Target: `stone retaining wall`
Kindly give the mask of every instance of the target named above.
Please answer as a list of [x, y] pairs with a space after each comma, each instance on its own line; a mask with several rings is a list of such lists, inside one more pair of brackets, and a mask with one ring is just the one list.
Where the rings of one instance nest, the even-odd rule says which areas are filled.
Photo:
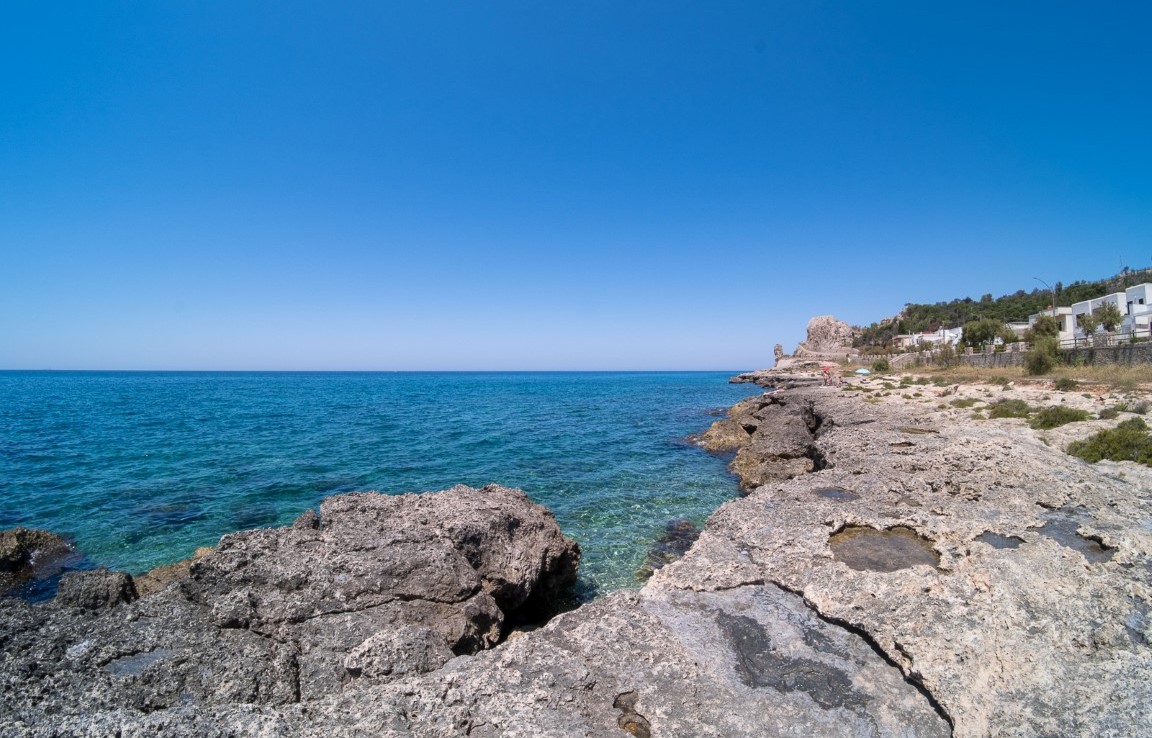
[[[1133, 344], [1126, 344], [1111, 346], [1066, 349], [1059, 351], [1062, 363], [1072, 365], [1140, 364], [1152, 362], [1152, 341]], [[989, 354], [976, 354], [962, 355], [961, 359], [964, 363], [975, 366], [995, 368], [1017, 366], [1022, 366], [1027, 353], [1007, 351]]]

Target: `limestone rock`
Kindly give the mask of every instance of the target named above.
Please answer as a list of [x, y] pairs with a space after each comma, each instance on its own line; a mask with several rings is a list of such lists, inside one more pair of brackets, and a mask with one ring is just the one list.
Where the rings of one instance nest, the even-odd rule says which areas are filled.
[[[702, 536], [684, 558], [660, 570], [654, 578], [691, 591], [710, 591], [740, 581], [766, 581], [799, 593], [822, 617], [865, 634], [911, 680], [923, 687], [955, 724], [955, 736], [1152, 735], [1152, 531], [1146, 523], [1152, 516], [1152, 470], [1130, 463], [1090, 466], [1062, 452], [1063, 445], [1106, 424], [1099, 420], [1036, 432], [1019, 419], [967, 421], [970, 411], [939, 405], [938, 398], [873, 397], [869, 405], [843, 392], [818, 388], [774, 393], [785, 406], [810, 403], [820, 424], [812, 438], [823, 467], [785, 480], [769, 480], [744, 499], [728, 503], [711, 517]], [[875, 567], [847, 564], [833, 548], [839, 530], [906, 532], [900, 545], [917, 540], [931, 548], [929, 556], [903, 558], [903, 552], [872, 549], [860, 560], [888, 557]], [[1011, 387], [995, 393], [1041, 404], [1048, 390]], [[742, 450], [755, 473], [755, 462], [773, 463], [772, 447], [756, 451], [755, 435]], [[953, 393], [963, 399], [988, 401], [984, 389], [960, 387]], [[885, 536], [861, 536], [859, 543], [882, 547]], [[1096, 398], [1061, 398], [1091, 407]]]
[[138, 595], [142, 597], [161, 590], [173, 583], [184, 579], [189, 573], [192, 561], [211, 553], [214, 549], [210, 547], [201, 547], [196, 549], [192, 558], [185, 559], [169, 565], [161, 566], [134, 577], [134, 582]]
[[137, 591], [132, 577], [126, 573], [100, 569], [93, 571], [68, 572], [62, 575], [54, 602], [58, 605], [96, 610], [114, 607], [137, 599]]
[[807, 339], [799, 345], [794, 355], [798, 357], [811, 356], [832, 356], [851, 353], [853, 334], [852, 327], [842, 321], [838, 321], [831, 315], [811, 317], [807, 326]]
[[[128, 575], [108, 571], [72, 573], [63, 578], [55, 607], [35, 606], [14, 598], [0, 599], [0, 734], [33, 727], [50, 735], [161, 734], [168, 735], [269, 734], [310, 735], [310, 722], [295, 705], [320, 703], [351, 685], [376, 685], [438, 669], [458, 653], [471, 653], [497, 643], [505, 623], [544, 610], [574, 579], [580, 549], [561, 534], [552, 516], [518, 490], [494, 486], [477, 489], [462, 487], [420, 495], [340, 495], [323, 502], [319, 527], [305, 525], [232, 534], [188, 565], [188, 575], [134, 602]], [[334, 712], [321, 720], [325, 737], [346, 717]]]
[[814, 441], [821, 422], [814, 413], [812, 402], [787, 400], [775, 393], [746, 399], [729, 410], [729, 418], [717, 421], [701, 436], [701, 446], [714, 453], [736, 450], [736, 455], [729, 468], [740, 478], [742, 489], [749, 490], [769, 482], [789, 479], [822, 468], [825, 462]]
[[76, 563], [79, 557], [66, 539], [52, 532], [19, 527], [0, 531], [0, 595], [21, 583], [31, 579], [43, 579], [60, 573], [65, 566]]

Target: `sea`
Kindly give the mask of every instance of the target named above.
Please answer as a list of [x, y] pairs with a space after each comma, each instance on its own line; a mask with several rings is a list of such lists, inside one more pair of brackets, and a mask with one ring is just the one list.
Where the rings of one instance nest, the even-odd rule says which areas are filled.
[[37, 372], [0, 371], [0, 529], [21, 526], [51, 530], [69, 537], [84, 555], [83, 566], [102, 566], [137, 573], [189, 557], [197, 547], [215, 545], [222, 535], [241, 529], [285, 525], [329, 495], [358, 491], [402, 493], [495, 483], [519, 488], [552, 511], [565, 534], [577, 540], [583, 550], [577, 594], [583, 599], [641, 584], [636, 576], [650, 547], [671, 520], [688, 518], [698, 524], [739, 489], [722, 458], [708, 454], [685, 439], [706, 429], [725, 408], [760, 390], [754, 386], [727, 384], [732, 372], [479, 373], [389, 372], [352, 373], [208, 372]]

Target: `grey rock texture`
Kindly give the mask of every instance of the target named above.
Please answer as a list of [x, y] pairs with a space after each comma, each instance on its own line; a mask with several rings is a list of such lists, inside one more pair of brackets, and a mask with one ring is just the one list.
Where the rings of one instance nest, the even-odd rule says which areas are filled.
[[58, 605], [95, 610], [109, 608], [138, 599], [138, 594], [132, 577], [126, 573], [100, 569], [95, 571], [68, 572], [62, 575], [54, 602]]
[[28, 579], [45, 578], [58, 573], [64, 564], [79, 557], [66, 539], [52, 532], [19, 527], [12, 529], [0, 530], [0, 595]]
[[814, 413], [810, 402], [784, 401], [774, 392], [742, 401], [729, 410], [729, 417], [716, 422], [700, 437], [699, 444], [713, 453], [737, 452], [729, 468], [740, 478], [743, 489], [749, 490], [771, 481], [787, 479], [822, 468], [824, 461], [815, 440], [821, 423]]
[[[440, 493], [396, 496], [365, 494], [328, 497], [311, 524], [225, 535], [217, 548], [190, 563], [187, 576], [137, 601], [131, 576], [104, 571], [65, 574], [54, 606], [35, 606], [14, 598], [0, 599], [0, 734], [101, 735], [165, 732], [175, 735], [255, 734], [258, 724], [283, 725], [293, 735], [307, 725], [297, 707], [338, 693], [350, 683], [373, 684], [434, 670], [458, 655], [490, 646], [500, 640], [506, 622], [543, 610], [574, 581], [580, 549], [561, 534], [551, 514], [518, 491], [492, 485], [479, 490], [460, 486]], [[272, 707], [289, 709], [270, 718]]]
[[[801, 416], [810, 410], [820, 424], [813, 438], [824, 468], [766, 484], [758, 466], [746, 482], [757, 487], [747, 498], [725, 504], [710, 520], [699, 540], [682, 560], [657, 571], [653, 582], [705, 591], [726, 590], [741, 583], [770, 582], [801, 595], [822, 617], [863, 634], [912, 680], [925, 688], [954, 722], [956, 736], [1109, 736], [1152, 735], [1152, 470], [1128, 462], [1088, 465], [1062, 452], [1067, 442], [1124, 419], [1078, 423], [1036, 432], [1019, 419], [972, 420], [970, 410], [952, 406], [952, 399], [983, 402], [1018, 396], [1034, 405], [1061, 404], [1099, 409], [1119, 397], [1054, 395], [1046, 388], [962, 386], [859, 393], [831, 388], [800, 389], [769, 395]], [[831, 542], [838, 531], [860, 528], [894, 532], [906, 528], [900, 545], [887, 550], [884, 565], [856, 568], [837, 557]], [[774, 449], [779, 431], [760, 425], [740, 450], [770, 465], [777, 461], [756, 451], [763, 432]], [[935, 555], [918, 560], [908, 557], [910, 539], [923, 540]], [[879, 389], [880, 380], [865, 380], [849, 390]]]
[[823, 384], [823, 378], [820, 369], [822, 362], [818, 360], [795, 359], [790, 357], [786, 357], [778, 361], [776, 368], [739, 374], [729, 379], [730, 384], [751, 383], [769, 389], [791, 389], [802, 387], [819, 386]]

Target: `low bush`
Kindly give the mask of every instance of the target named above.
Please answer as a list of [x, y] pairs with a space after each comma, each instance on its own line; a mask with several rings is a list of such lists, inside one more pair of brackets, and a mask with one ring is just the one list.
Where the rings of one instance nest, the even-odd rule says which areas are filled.
[[1109, 407], [1098, 412], [1098, 418], [1104, 420], [1115, 419], [1119, 414], [1121, 410], [1116, 407]]
[[1140, 418], [1132, 418], [1118, 424], [1115, 428], [1102, 431], [1087, 439], [1069, 444], [1067, 452], [1090, 463], [1095, 463], [1103, 459], [1135, 461], [1142, 464], [1152, 466], [1152, 434], [1149, 433], [1147, 424]]
[[890, 371], [890, 364], [887, 358], [881, 358], [871, 362], [871, 371], [881, 373]]
[[1054, 389], [1058, 391], [1070, 391], [1076, 389], [1079, 383], [1074, 379], [1067, 377], [1060, 377], [1054, 384]]
[[1140, 400], [1129, 407], [1129, 411], [1141, 415], [1145, 415], [1152, 407], [1152, 403], [1146, 400]]
[[972, 398], [959, 398], [951, 401], [950, 403], [953, 407], [962, 408], [969, 408], [976, 404], [979, 400]]
[[1042, 336], [1036, 338], [1031, 349], [1026, 353], [1024, 365], [1027, 373], [1031, 375], [1040, 375], [1049, 373], [1058, 363], [1058, 353], [1059, 344], [1056, 338], [1048, 336]]
[[1035, 415], [1030, 423], [1030, 427], [1034, 429], [1049, 429], [1057, 427], [1073, 422], [1078, 422], [1088, 420], [1090, 416], [1089, 412], [1085, 410], [1069, 408], [1064, 406], [1051, 406], [1039, 410]]
[[1032, 413], [1032, 409], [1027, 403], [1022, 400], [1016, 399], [1003, 399], [989, 405], [989, 418], [1027, 418]]

